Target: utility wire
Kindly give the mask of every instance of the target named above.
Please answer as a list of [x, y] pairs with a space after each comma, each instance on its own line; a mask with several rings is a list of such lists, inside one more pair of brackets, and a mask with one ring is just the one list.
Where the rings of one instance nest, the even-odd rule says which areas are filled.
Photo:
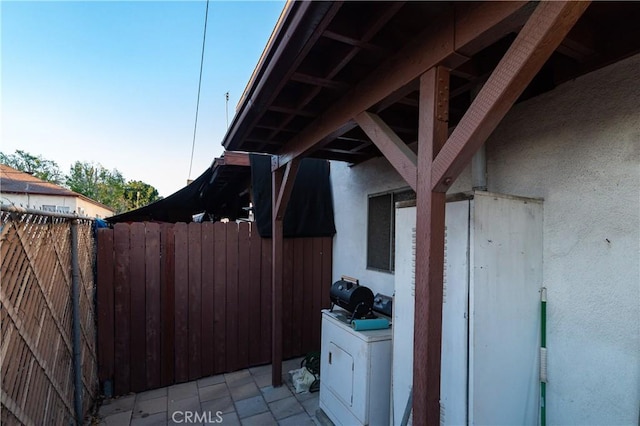
[[198, 118], [199, 106], [201, 87], [203, 68], [203, 64], [204, 58], [206, 37], [207, 23], [208, 14], [209, 0], [207, 0], [206, 3], [204, 30], [202, 46], [201, 59], [199, 77], [199, 81], [197, 95], [197, 100], [196, 107], [194, 128], [190, 162], [189, 170], [188, 179], [190, 179], [192, 170], [193, 160], [195, 145], [197, 125]]

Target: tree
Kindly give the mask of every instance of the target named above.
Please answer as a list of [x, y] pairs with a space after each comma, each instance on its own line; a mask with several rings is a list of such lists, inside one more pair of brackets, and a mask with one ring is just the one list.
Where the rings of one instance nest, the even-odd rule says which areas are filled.
[[7, 155], [1, 152], [0, 153], [0, 163], [4, 164], [24, 172], [29, 173], [38, 178], [56, 184], [60, 184], [64, 181], [64, 176], [57, 163], [53, 161], [45, 159], [41, 156], [36, 156], [21, 150], [17, 150], [14, 154]]
[[128, 181], [124, 187], [124, 197], [126, 204], [128, 210], [132, 210], [149, 204], [160, 199], [159, 194], [156, 188], [142, 181]]
[[69, 174], [66, 178], [66, 185], [73, 191], [113, 208], [119, 213], [126, 210], [126, 203], [124, 197], [124, 192], [125, 180], [121, 173], [116, 169], [110, 171], [98, 163], [93, 163], [76, 161], [71, 167]]

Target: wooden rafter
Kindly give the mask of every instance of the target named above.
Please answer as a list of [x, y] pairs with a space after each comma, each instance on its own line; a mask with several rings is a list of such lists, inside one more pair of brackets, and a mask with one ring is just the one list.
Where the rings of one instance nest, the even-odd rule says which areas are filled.
[[361, 40], [331, 31], [326, 31], [323, 33], [323, 37], [324, 37], [347, 44], [353, 46], [372, 51], [384, 53], [387, 50], [379, 46], [366, 41]]
[[291, 80], [316, 86], [320, 86], [326, 88], [334, 90], [344, 90], [350, 86], [346, 83], [333, 80], [310, 75], [298, 72], [297, 72], [292, 75]]
[[344, 97], [285, 145], [279, 153], [280, 158], [278, 164], [282, 166], [296, 157], [303, 156], [327, 143], [331, 139], [354, 127], [347, 119], [367, 110], [407, 85], [433, 66], [449, 61], [452, 66], [465, 59], [456, 53], [454, 47], [454, 34], [462, 30], [458, 27], [464, 24], [471, 30], [464, 29], [464, 37], [460, 42], [463, 47], [472, 42], [475, 37], [483, 37], [486, 32], [495, 36], [495, 28], [507, 20], [525, 5], [519, 2], [497, 2], [482, 5], [480, 12], [476, 9], [458, 14], [454, 23], [453, 15], [428, 29], [411, 44], [406, 47], [354, 88]]
[[444, 193], [466, 166], [475, 152], [486, 140], [556, 48], [588, 6], [590, 2], [543, 2], [538, 6], [499, 63], [449, 138], [433, 164], [432, 175], [433, 189]]
[[[405, 2], [399, 2], [392, 3], [385, 13], [376, 20], [376, 22], [371, 25], [361, 39], [361, 42], [367, 42], [394, 16], [404, 3]], [[361, 48], [357, 46], [353, 46], [349, 52], [328, 72], [325, 78], [327, 80], [333, 80], [338, 73], [360, 52]], [[297, 104], [301, 107], [308, 105], [320, 92], [321, 88], [319, 87], [315, 87], [309, 91], [309, 93]], [[281, 125], [284, 129], [293, 118], [293, 115], [283, 120]], [[274, 131], [269, 135], [269, 139], [273, 138], [279, 131]], [[354, 124], [350, 127], [353, 128]], [[348, 131], [348, 129], [343, 131]]]
[[417, 166], [417, 156], [394, 132], [378, 115], [366, 111], [355, 117], [356, 122], [369, 137], [387, 159], [413, 190], [416, 190]]

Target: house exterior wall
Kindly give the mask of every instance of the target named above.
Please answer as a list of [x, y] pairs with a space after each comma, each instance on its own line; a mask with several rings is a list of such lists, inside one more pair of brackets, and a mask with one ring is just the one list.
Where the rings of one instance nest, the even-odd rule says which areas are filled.
[[57, 207], [69, 207], [69, 213], [74, 213], [80, 208], [84, 210], [83, 216], [94, 218], [103, 218], [111, 216], [114, 214], [112, 211], [81, 198], [77, 197], [54, 195], [31, 194], [1, 193], [3, 203], [12, 203], [17, 206], [21, 206], [26, 208], [41, 209], [43, 205], [54, 205]]
[[[488, 191], [544, 198], [543, 253], [543, 285], [548, 288], [547, 342], [548, 354], [547, 418], [548, 424], [637, 424], [640, 412], [640, 87], [637, 82], [640, 54], [564, 84], [552, 91], [514, 106], [487, 142]], [[393, 293], [393, 275], [366, 270], [366, 235], [367, 195], [406, 186], [384, 159], [376, 159], [351, 168], [341, 163], [332, 164], [332, 174], [337, 234], [334, 240], [334, 280], [343, 274], [361, 278], [361, 283], [386, 294]], [[471, 190], [470, 177], [467, 169], [455, 183], [451, 192]]]

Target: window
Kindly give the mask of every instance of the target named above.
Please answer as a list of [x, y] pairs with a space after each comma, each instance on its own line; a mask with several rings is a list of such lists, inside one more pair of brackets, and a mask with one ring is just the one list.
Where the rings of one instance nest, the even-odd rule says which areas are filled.
[[42, 210], [44, 211], [51, 212], [55, 212], [56, 210], [56, 206], [54, 205], [42, 205]]
[[67, 214], [70, 213], [70, 208], [67, 206], [57, 206], [57, 212], [59, 213], [63, 213]]
[[370, 195], [368, 201], [367, 248], [367, 268], [375, 270], [390, 272], [394, 272], [394, 256], [395, 234], [394, 224], [395, 218], [395, 203], [400, 201], [413, 200], [416, 198], [414, 190], [401, 190], [394, 192], [389, 192], [382, 194]]

